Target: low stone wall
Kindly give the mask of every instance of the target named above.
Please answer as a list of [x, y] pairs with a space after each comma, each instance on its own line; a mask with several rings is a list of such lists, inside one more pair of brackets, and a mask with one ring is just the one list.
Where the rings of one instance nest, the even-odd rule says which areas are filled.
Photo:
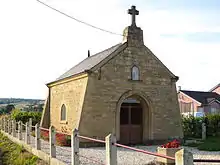
[[19, 145], [23, 146], [26, 150], [34, 155], [35, 155], [46, 162], [51, 165], [65, 165], [65, 163], [64, 163], [59, 160], [55, 158], [51, 158], [49, 155], [44, 152], [40, 150], [38, 150], [29, 145], [25, 144], [25, 142], [21, 141], [7, 133], [1, 130], [1, 133], [8, 137], [11, 141]]

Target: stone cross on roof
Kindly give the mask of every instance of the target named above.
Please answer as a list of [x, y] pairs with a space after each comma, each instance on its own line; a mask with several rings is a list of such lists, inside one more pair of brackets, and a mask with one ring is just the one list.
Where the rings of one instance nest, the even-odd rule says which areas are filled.
[[128, 14], [132, 15], [132, 22], [131, 26], [136, 26], [135, 16], [138, 15], [139, 15], [139, 11], [137, 9], [136, 11], [136, 6], [132, 6], [131, 9], [128, 10]]

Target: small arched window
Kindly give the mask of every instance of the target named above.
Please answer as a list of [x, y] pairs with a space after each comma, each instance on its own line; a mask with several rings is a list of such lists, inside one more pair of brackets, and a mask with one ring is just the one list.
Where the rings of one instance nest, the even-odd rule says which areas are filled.
[[66, 119], [66, 106], [63, 104], [61, 108], [61, 121], [67, 120]]
[[139, 73], [140, 75], [139, 68], [137, 66], [133, 66], [131, 71], [132, 73], [131, 74], [132, 80], [139, 80]]

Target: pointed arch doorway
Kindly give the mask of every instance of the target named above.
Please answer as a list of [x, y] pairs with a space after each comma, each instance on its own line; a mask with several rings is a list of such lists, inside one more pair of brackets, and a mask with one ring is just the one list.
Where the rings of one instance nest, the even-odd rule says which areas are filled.
[[141, 101], [136, 98], [129, 97], [122, 102], [120, 109], [120, 142], [124, 144], [135, 144], [142, 143], [143, 139], [143, 107]]

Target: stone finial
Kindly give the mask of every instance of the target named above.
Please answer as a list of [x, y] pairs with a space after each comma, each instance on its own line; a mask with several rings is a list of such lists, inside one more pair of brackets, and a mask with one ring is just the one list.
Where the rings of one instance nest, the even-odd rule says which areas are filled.
[[128, 13], [132, 15], [132, 22], [131, 26], [126, 27], [123, 32], [123, 43], [126, 42], [128, 43], [128, 46], [132, 46], [137, 47], [144, 45], [143, 38], [143, 32], [140, 27], [137, 27], [136, 25], [136, 21], [135, 16], [139, 14], [139, 11], [137, 11], [135, 6], [132, 6], [131, 9], [128, 10]]

